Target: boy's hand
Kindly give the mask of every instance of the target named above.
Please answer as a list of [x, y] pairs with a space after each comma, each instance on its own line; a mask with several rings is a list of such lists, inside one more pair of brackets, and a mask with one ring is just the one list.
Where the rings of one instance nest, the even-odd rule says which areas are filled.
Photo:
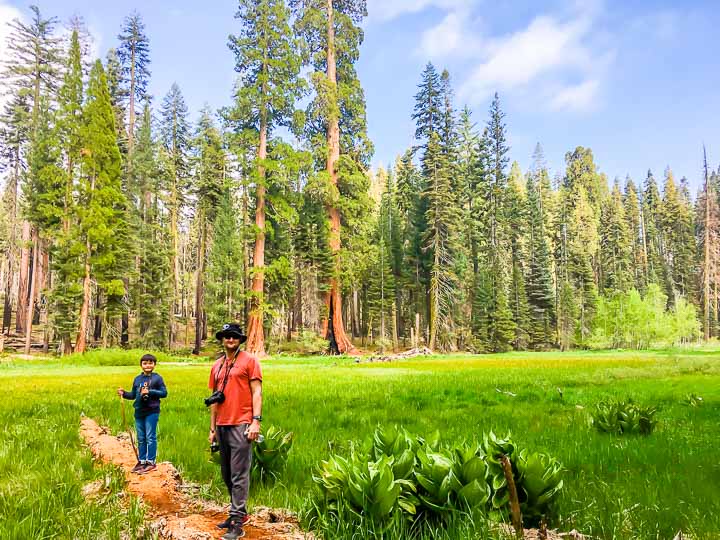
[[117, 393], [120, 397], [123, 397], [124, 393], [125, 392], [123, 388], [118, 388]]
[[143, 386], [141, 390], [141, 395], [145, 395], [149, 394], [149, 390], [148, 387]]

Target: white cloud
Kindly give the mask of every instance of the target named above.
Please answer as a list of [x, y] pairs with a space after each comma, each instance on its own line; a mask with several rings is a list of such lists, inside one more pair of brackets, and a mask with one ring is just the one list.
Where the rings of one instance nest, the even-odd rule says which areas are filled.
[[568, 110], [581, 111], [589, 109], [593, 107], [599, 87], [599, 81], [591, 79], [579, 84], [565, 87], [555, 93], [550, 103], [551, 108], [555, 110]]
[[369, 21], [387, 22], [404, 14], [418, 13], [428, 8], [433, 7], [439, 8], [445, 10], [454, 10], [471, 6], [473, 4], [477, 3], [477, 0], [368, 0], [367, 4]]
[[527, 28], [508, 36], [491, 41], [486, 48], [487, 59], [472, 69], [469, 76], [460, 88], [461, 95], [483, 99], [496, 90], [511, 90], [530, 83], [549, 72], [565, 69], [588, 70], [592, 61], [590, 51], [580, 43], [589, 26], [584, 20], [573, 21], [563, 24], [549, 16], [541, 16], [534, 19]]
[[420, 53], [425, 58], [436, 59], [448, 57], [452, 55], [459, 56], [469, 54], [478, 49], [480, 45], [478, 40], [466, 32], [464, 19], [469, 14], [459, 11], [452, 11], [436, 26], [424, 32], [421, 38]]

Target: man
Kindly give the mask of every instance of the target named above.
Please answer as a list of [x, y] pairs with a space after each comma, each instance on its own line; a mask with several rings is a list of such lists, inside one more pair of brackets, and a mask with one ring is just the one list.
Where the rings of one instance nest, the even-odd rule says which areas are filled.
[[247, 340], [240, 326], [234, 323], [227, 323], [216, 334], [216, 338], [222, 342], [224, 353], [214, 364], [209, 378], [209, 388], [214, 392], [220, 390], [224, 395], [222, 402], [210, 405], [210, 430], [208, 438], [211, 444], [216, 440], [220, 449], [221, 472], [231, 498], [231, 506], [228, 519], [218, 525], [219, 528], [228, 530], [222, 537], [223, 540], [235, 540], [244, 536], [243, 526], [248, 520], [246, 504], [248, 496], [252, 453], [252, 441], [256, 440], [261, 430], [262, 392], [262, 377], [260, 363], [256, 357], [244, 351], [240, 351], [239, 346]]

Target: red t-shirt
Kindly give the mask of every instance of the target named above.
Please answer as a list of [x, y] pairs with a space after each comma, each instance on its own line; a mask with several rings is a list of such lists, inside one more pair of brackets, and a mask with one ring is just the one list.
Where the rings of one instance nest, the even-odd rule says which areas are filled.
[[[216, 405], [216, 425], [235, 425], [251, 423], [253, 414], [252, 395], [250, 384], [251, 379], [262, 381], [261, 367], [258, 358], [242, 350], [237, 356], [233, 365], [228, 374], [227, 384], [224, 389], [225, 399], [223, 403]], [[211, 370], [209, 381], [209, 389], [222, 390], [226, 372], [228, 365], [224, 363], [225, 359], [224, 355], [216, 361]]]

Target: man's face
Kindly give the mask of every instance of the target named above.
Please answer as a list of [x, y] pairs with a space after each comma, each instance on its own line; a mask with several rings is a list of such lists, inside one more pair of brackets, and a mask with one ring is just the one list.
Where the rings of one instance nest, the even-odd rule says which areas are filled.
[[145, 360], [141, 361], [141, 367], [144, 373], [150, 373], [154, 370], [155, 364], [153, 361], [152, 361]]
[[228, 350], [234, 351], [239, 347], [240, 343], [238, 336], [225, 336], [223, 340], [224, 347]]

